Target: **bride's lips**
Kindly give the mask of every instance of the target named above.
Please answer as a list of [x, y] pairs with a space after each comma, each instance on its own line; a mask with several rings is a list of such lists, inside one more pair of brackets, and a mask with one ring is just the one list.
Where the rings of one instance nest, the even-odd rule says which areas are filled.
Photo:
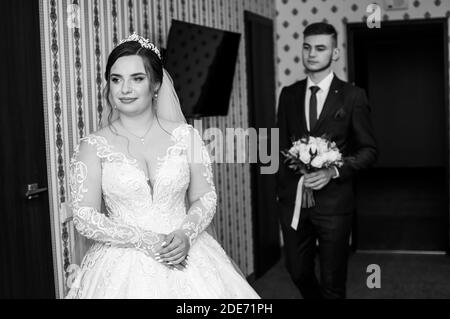
[[122, 102], [121, 103], [125, 104], [129, 104], [132, 103], [138, 99], [136, 98], [120, 98], [118, 99]]

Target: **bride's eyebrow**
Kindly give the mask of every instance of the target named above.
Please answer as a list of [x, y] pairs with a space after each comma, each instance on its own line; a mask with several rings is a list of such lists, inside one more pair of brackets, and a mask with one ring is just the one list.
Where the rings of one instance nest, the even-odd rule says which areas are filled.
[[134, 73], [130, 75], [132, 76], [147, 76], [147, 74], [146, 73], [138, 72], [140, 73]]
[[[131, 77], [139, 76], [147, 76], [147, 74], [145, 73], [140, 72], [138, 73], [134, 73], [129, 76], [133, 76]], [[120, 74], [112, 73], [111, 76], [119, 77], [121, 78], [124, 77]]]

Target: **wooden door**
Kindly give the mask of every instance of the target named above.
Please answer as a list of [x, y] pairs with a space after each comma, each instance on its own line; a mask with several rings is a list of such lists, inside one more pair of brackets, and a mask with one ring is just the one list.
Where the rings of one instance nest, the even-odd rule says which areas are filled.
[[[37, 0], [8, 0], [2, 2], [2, 9], [0, 13], [0, 23], [3, 36], [1, 53], [2, 71], [0, 90], [0, 144], [1, 150], [0, 163], [0, 298], [55, 298], [55, 293], [51, 241], [49, 198], [47, 190], [47, 176], [43, 104], [39, 26], [39, 5]], [[26, 195], [30, 187], [31, 196]]]

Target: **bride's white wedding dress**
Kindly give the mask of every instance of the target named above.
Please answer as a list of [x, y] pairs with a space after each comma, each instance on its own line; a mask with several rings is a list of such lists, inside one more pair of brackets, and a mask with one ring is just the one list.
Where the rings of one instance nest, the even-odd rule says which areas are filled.
[[[189, 124], [182, 124], [172, 131], [172, 145], [167, 150], [166, 156], [159, 159], [154, 181], [151, 185], [136, 160], [119, 151], [103, 136], [92, 134], [82, 139], [72, 159], [70, 169], [70, 184], [75, 226], [82, 235], [95, 241], [83, 259], [80, 270], [66, 298], [259, 298], [256, 292], [238, 272], [218, 242], [205, 230], [215, 214], [216, 197], [210, 160], [205, 147], [197, 131]], [[170, 269], [145, 253], [144, 249], [160, 244], [160, 234], [168, 234], [176, 229], [183, 229], [191, 243], [187, 268], [182, 271]], [[185, 200], [187, 188], [203, 196], [187, 210]], [[100, 201], [102, 194], [107, 210], [107, 215], [100, 213]], [[200, 164], [192, 167], [190, 160], [191, 155], [200, 159]], [[200, 145], [199, 152], [192, 146], [196, 143]]]

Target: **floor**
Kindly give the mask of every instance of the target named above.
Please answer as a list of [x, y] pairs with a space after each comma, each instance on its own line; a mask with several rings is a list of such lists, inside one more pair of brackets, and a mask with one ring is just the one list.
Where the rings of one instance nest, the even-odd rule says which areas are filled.
[[[450, 256], [442, 255], [383, 254], [364, 253], [358, 252], [351, 254], [349, 261], [347, 292], [347, 298], [352, 299], [414, 299], [418, 298], [445, 299], [450, 299]], [[302, 297], [292, 282], [284, 266], [284, 262], [281, 260], [263, 276], [251, 284], [263, 299], [301, 299]], [[367, 267], [372, 264], [380, 265], [381, 288], [368, 289], [366, 282], [368, 277], [371, 273], [367, 273]]]
[[360, 175], [355, 184], [357, 209], [355, 230], [358, 248], [364, 250], [368, 249], [383, 250], [410, 250], [445, 251], [448, 243], [449, 207], [447, 189], [445, 179], [446, 174], [443, 168], [399, 168], [393, 169], [379, 168], [369, 170]]

